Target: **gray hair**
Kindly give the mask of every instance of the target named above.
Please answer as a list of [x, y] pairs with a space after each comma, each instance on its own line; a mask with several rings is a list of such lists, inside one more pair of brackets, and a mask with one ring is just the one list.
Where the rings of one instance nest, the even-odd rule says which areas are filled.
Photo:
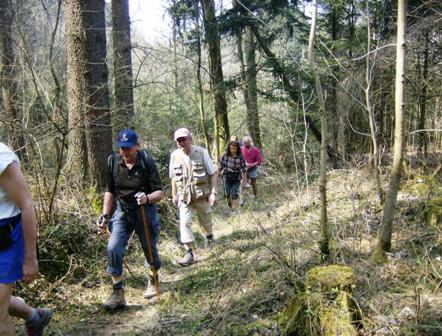
[[252, 139], [251, 137], [247, 135], [248, 136], [244, 136], [243, 139], [243, 143], [252, 143]]

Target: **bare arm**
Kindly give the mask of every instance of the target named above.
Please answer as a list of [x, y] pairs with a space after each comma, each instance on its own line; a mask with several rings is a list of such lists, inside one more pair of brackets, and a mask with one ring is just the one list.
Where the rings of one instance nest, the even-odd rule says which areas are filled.
[[33, 203], [30, 192], [24, 176], [16, 162], [13, 162], [6, 168], [0, 176], [0, 187], [4, 190], [6, 194], [15, 204], [21, 211], [23, 236], [24, 236], [25, 252], [23, 268], [24, 277], [24, 281], [28, 283], [32, 282], [38, 276], [38, 266], [36, 250], [37, 228], [37, 222]]
[[175, 183], [174, 179], [171, 179], [172, 196], [173, 204], [177, 207], [178, 205], [178, 201], [177, 190], [176, 181]]
[[109, 215], [111, 212], [113, 208], [114, 200], [114, 195], [110, 192], [106, 191], [104, 195], [103, 208], [103, 212], [101, 213]]
[[211, 192], [217, 194], [217, 174], [216, 172], [212, 175], [210, 175], [210, 184], [212, 189]]
[[163, 197], [163, 191], [161, 190], [157, 190], [147, 195], [149, 199], [149, 203], [156, 203], [160, 201]]

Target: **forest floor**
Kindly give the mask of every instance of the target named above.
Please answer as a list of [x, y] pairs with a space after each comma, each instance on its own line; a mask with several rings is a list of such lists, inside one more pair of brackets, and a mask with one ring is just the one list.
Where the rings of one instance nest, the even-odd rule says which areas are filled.
[[[56, 295], [47, 299], [54, 311], [53, 320], [47, 330], [47, 335], [281, 335], [275, 318], [294, 296], [297, 281], [303, 281], [306, 271], [313, 266], [321, 264], [318, 251], [320, 209], [316, 184], [309, 181], [298, 181], [292, 177], [264, 171], [258, 182], [260, 199], [254, 204], [250, 199], [237, 216], [226, 216], [227, 206], [220, 200], [214, 211], [214, 233], [216, 242], [211, 249], [205, 249], [198, 225], [194, 224], [197, 235], [196, 263], [184, 269], [175, 262], [182, 256], [183, 251], [177, 240], [161, 239], [159, 249], [164, 265], [160, 272], [161, 302], [154, 303], [143, 298], [146, 280], [144, 262], [136, 237], [131, 239], [126, 262], [130, 270], [125, 269], [126, 279], [125, 284], [127, 307], [111, 312], [102, 310], [99, 303], [107, 298], [111, 290], [110, 281], [104, 272], [105, 264], [104, 254], [97, 257], [97, 272], [76, 280], [61, 279], [52, 286], [59, 287]], [[328, 185], [328, 213], [332, 255], [328, 263], [348, 265], [354, 269], [356, 286], [353, 294], [362, 312], [361, 335], [442, 335], [442, 223], [431, 225], [425, 222], [426, 205], [429, 199], [442, 196], [441, 178], [410, 173], [404, 180], [398, 196], [398, 209], [393, 232], [393, 249], [384, 265], [376, 265], [370, 261], [371, 252], [375, 246], [382, 216], [382, 208], [377, 198], [373, 180], [364, 169], [343, 169], [330, 171]], [[384, 181], [385, 190], [388, 181]]]

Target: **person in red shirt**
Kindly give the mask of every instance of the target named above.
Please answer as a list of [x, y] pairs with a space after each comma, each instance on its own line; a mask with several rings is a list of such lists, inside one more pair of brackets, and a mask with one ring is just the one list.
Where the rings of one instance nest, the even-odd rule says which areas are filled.
[[262, 157], [259, 149], [252, 145], [252, 138], [249, 136], [245, 136], [243, 139], [243, 145], [241, 148], [242, 155], [246, 163], [247, 173], [247, 178], [250, 178], [253, 191], [254, 199], [257, 200], [257, 189], [256, 180], [258, 173], [258, 168], [260, 164], [261, 166], [262, 161]]

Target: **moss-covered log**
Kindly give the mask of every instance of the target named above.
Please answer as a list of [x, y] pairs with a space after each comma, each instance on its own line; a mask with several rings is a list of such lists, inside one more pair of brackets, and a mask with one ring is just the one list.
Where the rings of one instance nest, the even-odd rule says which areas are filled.
[[425, 215], [426, 219], [427, 226], [430, 228], [436, 228], [442, 225], [442, 197], [438, 198], [435, 198], [429, 201], [427, 207]]
[[293, 335], [352, 336], [357, 334], [354, 324], [354, 305], [351, 297], [351, 293], [354, 286], [354, 277], [352, 269], [346, 266], [332, 265], [331, 266], [317, 267], [312, 269], [307, 273], [305, 291], [296, 295], [292, 300], [284, 311], [279, 315], [278, 320], [284, 335]]

